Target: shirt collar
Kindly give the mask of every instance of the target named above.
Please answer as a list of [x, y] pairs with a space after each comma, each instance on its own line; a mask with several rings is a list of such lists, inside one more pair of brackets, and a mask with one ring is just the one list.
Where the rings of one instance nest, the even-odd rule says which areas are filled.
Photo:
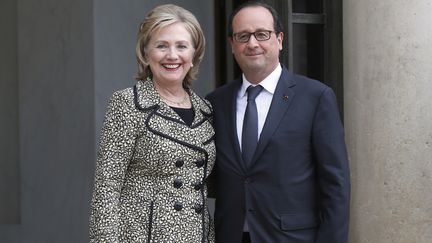
[[[268, 76], [259, 83], [263, 88], [265, 90], [273, 95], [275, 91], [278, 81], [281, 75], [282, 71], [281, 65], [279, 64]], [[246, 95], [246, 89], [251, 85], [253, 85], [246, 78], [244, 74], [242, 74], [242, 81], [243, 79], [242, 85], [239, 92], [239, 97], [242, 97]]]

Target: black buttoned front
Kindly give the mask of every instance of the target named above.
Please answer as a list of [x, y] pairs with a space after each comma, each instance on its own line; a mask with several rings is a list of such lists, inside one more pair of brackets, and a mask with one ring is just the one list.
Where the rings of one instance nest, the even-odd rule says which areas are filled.
[[182, 160], [177, 160], [175, 164], [176, 167], [179, 168], [183, 166], [184, 165], [184, 161]]
[[195, 161], [196, 166], [198, 167], [202, 167], [204, 164], [205, 163], [204, 160], [199, 160]]
[[180, 202], [176, 201], [174, 204], [174, 209], [178, 211], [182, 210], [183, 208], [183, 204]]
[[184, 183], [180, 180], [182, 179], [177, 178], [173, 181], [175, 182], [173, 183], [175, 188], [180, 188], [183, 184]]
[[199, 181], [193, 184], [193, 188], [198, 191], [201, 190], [202, 186], [203, 188], [203, 184]]

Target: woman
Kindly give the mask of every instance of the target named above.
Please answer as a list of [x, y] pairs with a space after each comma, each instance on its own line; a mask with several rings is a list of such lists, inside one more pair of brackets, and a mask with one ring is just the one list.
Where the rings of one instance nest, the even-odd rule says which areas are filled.
[[140, 27], [136, 51], [139, 67], [137, 78], [138, 82], [134, 87], [115, 92], [109, 103], [103, 126], [95, 174], [95, 181], [90, 220], [90, 237], [93, 242], [214, 242], [214, 233], [207, 206], [207, 194], [205, 181], [214, 163], [215, 158], [214, 133], [211, 123], [212, 110], [208, 102], [202, 99], [189, 88], [191, 81], [195, 78], [204, 53], [205, 40], [198, 21], [189, 11], [175, 5], [170, 4], [157, 7], [150, 12]]

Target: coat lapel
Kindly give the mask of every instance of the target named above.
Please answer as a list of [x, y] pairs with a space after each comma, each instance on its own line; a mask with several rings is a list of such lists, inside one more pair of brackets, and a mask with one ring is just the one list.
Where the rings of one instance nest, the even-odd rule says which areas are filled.
[[295, 94], [291, 87], [295, 86], [295, 82], [292, 77], [292, 75], [284, 66], [282, 73], [275, 90], [266, 120], [258, 142], [258, 144], [252, 160], [251, 164], [254, 164], [264, 150], [270, 139], [274, 133], [280, 122], [284, 116], [290, 104], [294, 98]]
[[151, 81], [141, 81], [137, 86], [136, 97], [138, 104], [138, 108], [143, 111], [150, 111], [145, 121], [145, 125], [149, 131], [178, 143], [196, 147], [201, 147], [205, 145], [214, 138], [214, 133], [208, 131], [213, 131], [211, 124], [208, 120], [211, 115], [211, 108], [200, 97], [190, 90], [191, 101], [195, 112], [194, 120], [190, 127], [182, 120], [176, 112], [161, 100]]

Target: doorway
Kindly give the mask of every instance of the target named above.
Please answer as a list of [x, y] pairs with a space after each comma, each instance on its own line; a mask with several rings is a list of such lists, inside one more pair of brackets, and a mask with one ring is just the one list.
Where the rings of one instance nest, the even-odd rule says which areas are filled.
[[[337, 97], [340, 111], [343, 111], [343, 64], [342, 60], [343, 56], [342, 47], [342, 0], [289, 0], [285, 1], [269, 0], [266, 2], [275, 8], [278, 12], [283, 26], [284, 38], [280, 59], [287, 68], [294, 73], [307, 76], [320, 81], [331, 87], [334, 91]], [[228, 33], [228, 21], [230, 13], [238, 6], [247, 1], [243, 0], [235, 0], [231, 1], [215, 1], [216, 58], [216, 87], [220, 86], [240, 76], [241, 72], [232, 55], [231, 48], [227, 39]]]

